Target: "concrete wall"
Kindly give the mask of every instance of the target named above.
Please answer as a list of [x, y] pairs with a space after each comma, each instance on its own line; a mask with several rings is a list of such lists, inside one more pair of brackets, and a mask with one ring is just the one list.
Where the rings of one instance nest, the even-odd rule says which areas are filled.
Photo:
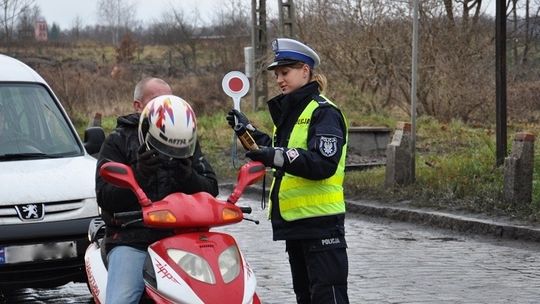
[[373, 166], [384, 165], [386, 156], [386, 148], [390, 140], [392, 129], [384, 127], [350, 127], [348, 137], [348, 145], [346, 166], [348, 170], [355, 169], [362, 169]]

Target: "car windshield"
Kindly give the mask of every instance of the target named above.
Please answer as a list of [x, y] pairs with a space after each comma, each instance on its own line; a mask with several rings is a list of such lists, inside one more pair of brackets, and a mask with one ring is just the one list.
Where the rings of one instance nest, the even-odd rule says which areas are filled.
[[1, 83], [0, 88], [0, 160], [12, 160], [59, 157], [67, 156], [82, 155], [83, 151], [76, 138], [76, 134], [68, 124], [67, 119], [45, 87], [35, 84]]

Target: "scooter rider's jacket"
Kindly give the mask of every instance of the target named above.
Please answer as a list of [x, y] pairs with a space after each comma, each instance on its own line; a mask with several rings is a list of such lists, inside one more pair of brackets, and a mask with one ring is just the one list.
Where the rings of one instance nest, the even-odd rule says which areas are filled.
[[273, 228], [274, 240], [312, 239], [344, 236], [345, 203], [342, 188], [346, 152], [347, 130], [345, 118], [339, 109], [331, 102], [319, 94], [317, 82], [312, 82], [287, 95], [279, 95], [268, 101], [268, 105], [275, 128], [273, 139], [260, 131], [252, 132], [252, 136], [260, 146], [284, 147], [284, 166], [275, 169], [271, 190], [269, 210]]
[[[102, 210], [102, 217], [107, 224], [106, 235], [106, 246], [108, 251], [117, 245], [128, 245], [143, 250], [150, 244], [171, 234], [172, 230], [164, 229], [160, 230], [147, 228], [139, 224], [129, 225], [122, 228], [120, 224], [113, 219], [114, 212], [136, 211], [141, 209], [136, 197], [131, 190], [117, 187], [106, 182], [101, 178], [96, 169], [96, 193], [98, 204]], [[207, 192], [214, 196], [218, 195], [218, 185], [217, 178], [212, 168], [205, 158], [197, 141], [195, 152], [192, 158], [192, 174], [188, 179], [180, 182], [175, 178], [176, 168], [173, 160], [161, 164], [155, 175], [139, 180], [139, 184], [150, 200], [157, 201], [174, 192], [179, 192], [190, 194], [201, 192]], [[117, 128], [106, 139], [101, 149], [98, 159], [97, 169], [105, 162], [112, 161], [128, 164], [135, 169], [137, 162], [137, 154], [140, 146], [137, 132], [140, 114], [135, 113], [117, 118]]]

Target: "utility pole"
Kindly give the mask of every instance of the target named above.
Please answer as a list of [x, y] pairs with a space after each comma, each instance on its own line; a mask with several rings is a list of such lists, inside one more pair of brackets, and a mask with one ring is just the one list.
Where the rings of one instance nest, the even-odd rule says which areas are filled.
[[417, 95], [417, 83], [418, 47], [418, 43], [419, 35], [418, 30], [419, 0], [414, 0], [413, 15], [412, 49], [411, 77], [411, 164], [410, 168], [411, 172], [411, 182], [415, 182], [415, 172], [416, 138], [416, 129]]
[[[252, 0], [252, 44], [254, 56], [254, 68], [253, 73], [251, 76], [251, 82], [253, 101], [253, 110], [257, 109], [258, 105], [266, 101], [268, 94], [266, 65], [265, 58], [268, 48], [268, 44], [266, 20], [266, 0]], [[261, 103], [258, 102], [262, 99]]]
[[506, 0], [496, 0], [496, 52], [495, 57], [496, 55], [496, 166], [500, 166], [504, 164], [504, 159], [507, 154], [507, 109], [506, 70]]
[[278, 0], [279, 20], [279, 25], [280, 37], [295, 38], [295, 12], [293, 0]]

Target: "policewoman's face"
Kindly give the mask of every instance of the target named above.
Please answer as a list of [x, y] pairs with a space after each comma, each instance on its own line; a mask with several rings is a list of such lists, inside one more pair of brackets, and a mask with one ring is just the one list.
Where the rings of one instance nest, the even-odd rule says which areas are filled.
[[279, 66], [274, 69], [274, 74], [278, 85], [282, 93], [286, 95], [300, 88], [309, 82], [309, 66], [305, 64], [303, 66], [296, 68], [289, 66]]

